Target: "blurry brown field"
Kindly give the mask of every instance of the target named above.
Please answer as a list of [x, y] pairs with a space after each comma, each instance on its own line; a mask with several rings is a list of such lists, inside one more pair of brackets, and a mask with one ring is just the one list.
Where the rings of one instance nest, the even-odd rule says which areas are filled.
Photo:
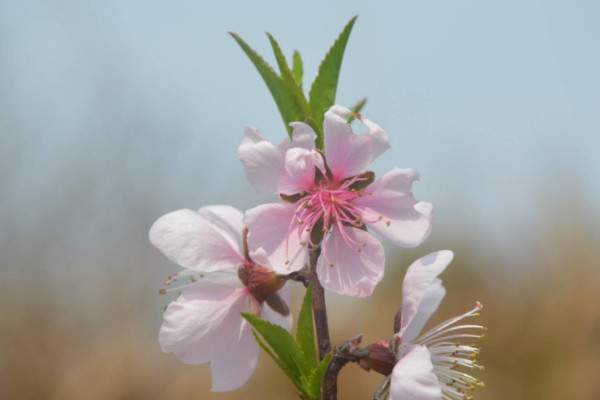
[[[258, 398], [296, 398], [293, 388], [265, 355], [261, 355], [258, 371], [242, 389], [229, 393], [210, 393], [209, 366], [184, 366], [172, 356], [161, 352], [156, 341], [161, 319], [160, 312], [167, 299], [156, 294], [162, 277], [173, 271], [161, 266], [170, 264], [146, 243], [146, 229], [154, 217], [135, 215], [140, 225], [125, 243], [101, 249], [73, 249], [50, 232], [44, 237], [34, 238], [44, 251], [32, 251], [27, 237], [15, 237], [7, 244], [6, 263], [0, 283], [0, 399], [235, 399]], [[449, 293], [431, 323], [467, 311], [477, 299], [485, 305], [481, 321], [489, 329], [479, 361], [487, 368], [481, 375], [487, 385], [473, 394], [480, 399], [600, 399], [600, 383], [597, 378], [600, 361], [600, 239], [596, 227], [584, 211], [567, 215], [563, 212], [569, 202], [565, 199], [543, 210], [503, 244], [485, 242], [486, 237], [465, 229], [461, 235], [436, 235], [421, 248], [390, 253], [385, 279], [372, 298], [365, 300], [328, 297], [334, 344], [358, 333], [365, 333], [365, 343], [391, 336], [393, 314], [400, 303], [400, 281], [410, 261], [432, 250], [451, 247], [456, 253], [455, 261], [442, 277]], [[354, 364], [341, 371], [340, 399], [369, 399], [381, 376], [364, 372]], [[294, 306], [297, 312], [301, 291], [297, 287]], [[57, 270], [39, 267], [51, 263]]]

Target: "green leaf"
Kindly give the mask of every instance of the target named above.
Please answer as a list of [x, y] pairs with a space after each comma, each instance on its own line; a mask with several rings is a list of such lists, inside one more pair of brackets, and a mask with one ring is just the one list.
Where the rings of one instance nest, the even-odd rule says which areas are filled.
[[300, 54], [297, 50], [294, 50], [293, 57], [293, 63], [292, 72], [295, 80], [302, 90], [303, 68], [303, 63]]
[[314, 398], [320, 398], [321, 394], [321, 389], [323, 380], [333, 354], [331, 351], [323, 359], [316, 367], [313, 371], [310, 381], [310, 395]]
[[295, 385], [297, 380], [299, 381], [299, 377], [297, 376], [296, 371], [293, 371], [288, 368], [287, 365], [283, 364], [280, 360], [268, 347], [262, 340], [258, 334], [253, 330], [252, 333], [254, 335], [255, 339], [259, 345], [280, 367], [283, 371]]
[[[322, 126], [325, 112], [334, 104], [335, 100], [340, 69], [346, 45], [350, 34], [357, 16], [354, 16], [347, 24], [321, 63], [318, 73], [311, 87], [309, 95], [309, 102], [312, 113], [319, 125]], [[317, 148], [323, 150], [323, 137], [317, 137]]]
[[352, 112], [356, 113], [360, 113], [367, 101], [367, 98], [363, 98], [356, 103], [350, 108]]
[[[366, 103], [367, 99], [368, 98], [363, 98], [353, 105], [350, 109], [354, 114], [359, 114], [362, 109]], [[348, 123], [350, 123], [356, 118], [352, 115], [347, 115], [346, 118]]]
[[305, 357], [307, 363], [311, 368], [315, 368], [317, 364], [317, 358], [314, 334], [313, 316], [312, 299], [313, 287], [312, 283], [308, 288], [304, 297], [303, 303], [298, 318], [297, 327], [296, 340]]
[[281, 75], [285, 92], [291, 112], [292, 121], [305, 121], [312, 116], [311, 109], [301, 89], [293, 75], [281, 50], [276, 40], [268, 32], [267, 34], [275, 55]]
[[[296, 387], [305, 393], [308, 392], [313, 367], [307, 365], [305, 357], [302, 351], [290, 333], [282, 327], [263, 320], [249, 313], [242, 313], [242, 315], [262, 337], [272, 350], [272, 352], [266, 350], [280, 366], [292, 381]], [[259, 345], [265, 349], [264, 343], [259, 342]]]
[[292, 110], [292, 106], [289, 102], [289, 97], [286, 93], [285, 85], [282, 79], [264, 59], [244, 42], [236, 33], [228, 32], [235, 40], [246, 54], [257, 70], [263, 79], [269, 90], [278, 108], [289, 135], [292, 133], [292, 129], [289, 125], [289, 123], [296, 120]]

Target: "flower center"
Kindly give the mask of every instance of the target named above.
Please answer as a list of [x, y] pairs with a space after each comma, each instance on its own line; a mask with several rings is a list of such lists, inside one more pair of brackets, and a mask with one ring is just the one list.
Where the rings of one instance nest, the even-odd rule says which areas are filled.
[[[354, 200], [365, 195], [365, 189], [373, 180], [373, 173], [363, 173], [337, 182], [326, 176], [316, 182], [311, 189], [298, 194], [294, 219], [290, 223], [290, 232], [296, 228], [299, 236], [305, 232], [309, 233], [308, 245], [313, 248], [318, 246], [334, 225], [338, 228], [341, 236], [349, 247], [359, 252], [367, 244], [356, 241], [348, 232], [348, 227], [357, 228], [364, 228], [364, 223], [362, 215], [355, 207]], [[334, 266], [328, 259], [325, 243], [322, 247], [324, 257], [329, 265]]]

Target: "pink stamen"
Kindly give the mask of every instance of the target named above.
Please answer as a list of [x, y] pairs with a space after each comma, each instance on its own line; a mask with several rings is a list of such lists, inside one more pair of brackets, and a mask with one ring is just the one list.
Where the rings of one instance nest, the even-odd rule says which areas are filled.
[[[306, 196], [302, 197], [296, 204], [296, 209], [294, 217], [290, 223], [288, 230], [288, 236], [294, 229], [294, 223], [298, 223], [297, 230], [299, 238], [306, 232], [311, 232], [321, 220], [323, 224], [324, 238], [334, 223], [338, 228], [345, 243], [354, 250], [359, 250], [363, 245], [351, 237], [346, 224], [356, 227], [360, 226], [365, 222], [377, 222], [377, 220], [364, 220], [360, 212], [354, 208], [353, 200], [363, 196], [363, 190], [349, 189], [354, 183], [367, 180], [366, 176], [358, 175], [340, 184], [326, 178], [310, 190], [306, 190]], [[322, 245], [323, 255], [329, 264], [325, 243]], [[311, 246], [318, 246], [320, 243], [313, 243], [310, 237], [308, 241]], [[288, 245], [286, 240], [286, 255], [288, 252]]]

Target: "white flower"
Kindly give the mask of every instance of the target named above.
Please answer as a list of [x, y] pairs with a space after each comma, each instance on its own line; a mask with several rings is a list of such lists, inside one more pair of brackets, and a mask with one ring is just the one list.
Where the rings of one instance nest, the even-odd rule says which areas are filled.
[[463, 372], [459, 371], [459, 367], [484, 370], [473, 357], [481, 351], [475, 347], [458, 343], [457, 340], [462, 338], [479, 339], [485, 336], [479, 332], [486, 331], [485, 327], [470, 324], [456, 325], [464, 319], [478, 316], [482, 306], [478, 302], [474, 309], [462, 315], [450, 319], [419, 336], [420, 331], [441, 302], [446, 292], [438, 276], [446, 268], [453, 258], [453, 252], [445, 250], [430, 254], [416, 261], [408, 268], [403, 284], [403, 298], [400, 319], [396, 324], [397, 331], [392, 341], [392, 347], [397, 360], [390, 378], [389, 400], [432, 400], [473, 398], [468, 393], [478, 386], [484, 386], [481, 381]]
[[[239, 251], [244, 229], [241, 212], [230, 206], [212, 206], [201, 208], [198, 212], [188, 209], [178, 210], [165, 215], [156, 221], [150, 231], [150, 241], [170, 259], [187, 269], [164, 283], [170, 286], [172, 281], [188, 278], [190, 282], [182, 286], [161, 291], [182, 291], [181, 295], [166, 308], [159, 336], [159, 342], [163, 352], [173, 352], [182, 362], [191, 364], [210, 363], [213, 384], [212, 391], [227, 391], [236, 389], [245, 383], [256, 368], [260, 348], [254, 338], [249, 324], [239, 313], [250, 311], [289, 330], [293, 321], [288, 310], [282, 310], [289, 302], [290, 292], [282, 278], [269, 269], [269, 262], [263, 254], [257, 252], [252, 260]], [[238, 267], [243, 272], [238, 275]], [[278, 309], [277, 313], [270, 305]]]

